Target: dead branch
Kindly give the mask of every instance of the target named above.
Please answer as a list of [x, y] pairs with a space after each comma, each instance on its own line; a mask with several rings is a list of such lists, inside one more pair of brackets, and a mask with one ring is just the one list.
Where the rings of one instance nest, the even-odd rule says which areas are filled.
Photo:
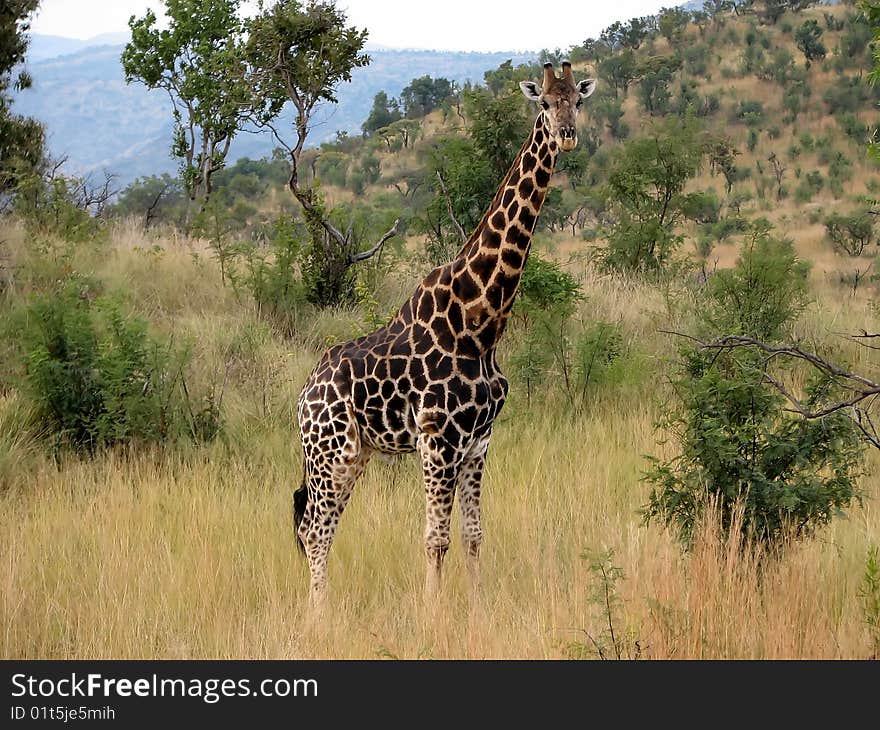
[[[349, 265], [366, 260], [370, 258], [380, 251], [387, 240], [394, 236], [399, 232], [398, 228], [400, 220], [399, 218], [394, 221], [392, 226], [373, 247], [368, 250], [354, 254], [350, 254], [348, 258]], [[351, 234], [351, 230], [349, 230], [349, 238]]]
[[155, 212], [158, 205], [170, 186], [170, 183], [164, 183], [162, 187], [148, 207], [145, 212], [144, 221], [144, 228], [145, 230], [149, 228], [150, 224], [155, 216]]
[[[818, 355], [794, 345], [770, 345], [754, 338], [743, 336], [725, 336], [711, 342], [706, 342], [685, 333], [663, 330], [664, 332], [689, 339], [705, 349], [721, 351], [748, 347], [755, 348], [768, 354], [765, 364], [778, 357], [787, 357], [804, 361], [848, 391], [851, 395], [819, 409], [812, 409], [806, 406], [777, 378], [765, 370], [761, 373], [763, 380], [777, 390], [791, 405], [790, 411], [799, 414], [807, 419], [819, 419], [842, 410], [851, 409], [851, 418], [868, 443], [880, 450], [880, 436], [869, 412], [880, 396], [880, 384], [856, 373], [850, 372]], [[879, 335], [864, 332], [860, 335], [853, 335], [853, 338], [873, 338]]]
[[458, 221], [453, 211], [451, 198], [446, 187], [439, 169], [436, 174], [443, 194], [446, 201], [448, 213], [460, 237], [462, 243], [467, 242], [467, 236], [463, 228]]

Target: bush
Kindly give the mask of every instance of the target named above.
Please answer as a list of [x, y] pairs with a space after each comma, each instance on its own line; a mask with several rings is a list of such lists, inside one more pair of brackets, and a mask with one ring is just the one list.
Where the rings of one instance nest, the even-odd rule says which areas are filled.
[[846, 215], [834, 212], [825, 219], [826, 232], [834, 247], [838, 251], [854, 257], [862, 254], [864, 250], [874, 239], [873, 217], [869, 211], [861, 211]]
[[814, 170], [804, 176], [795, 191], [795, 200], [799, 203], [804, 203], [808, 202], [824, 188], [824, 178], [818, 170]]
[[90, 209], [90, 200], [95, 191], [91, 189], [89, 181], [59, 174], [44, 175], [34, 174], [20, 179], [15, 194], [15, 213], [20, 216], [31, 233], [56, 235], [68, 242], [81, 243], [103, 236], [105, 232], [100, 219]]
[[718, 222], [721, 208], [721, 201], [713, 190], [707, 190], [692, 193], [685, 196], [682, 205], [682, 212], [685, 217], [696, 222], [705, 224]]
[[106, 298], [93, 298], [94, 292], [89, 283], [73, 277], [57, 292], [35, 298], [29, 309], [29, 326], [25, 333], [26, 385], [42, 430], [58, 446], [69, 446], [77, 450], [92, 452], [101, 447], [132, 442], [162, 442], [185, 436], [198, 440], [214, 438], [219, 428], [219, 405], [210, 400], [205, 411], [195, 414], [190, 408], [182, 374], [190, 354], [159, 343], [148, 334], [146, 321], [124, 315], [116, 303]]
[[[645, 512], [646, 520], [657, 519], [674, 529], [687, 547], [702, 515], [710, 508], [719, 510], [725, 535], [735, 528], [766, 546], [779, 546], [789, 539], [806, 537], [860, 497], [856, 483], [861, 467], [861, 449], [856, 425], [841, 410], [812, 421], [788, 413], [784, 397], [768, 383], [776, 363], [754, 348], [706, 349], [686, 345], [682, 351], [681, 373], [674, 382], [677, 399], [662, 424], [672, 434], [680, 452], [668, 461], [654, 459], [644, 478], [654, 486]], [[726, 335], [744, 335], [770, 343], [779, 342], [806, 300], [805, 268], [795, 257], [790, 243], [772, 238], [766, 227], [756, 229], [733, 270], [721, 271], [710, 279], [705, 301], [700, 304], [700, 336], [709, 340]], [[802, 401], [808, 409], [820, 406], [828, 383], [813, 380], [805, 386]]]
[[273, 225], [270, 237], [270, 244], [267, 251], [249, 247], [240, 251], [244, 264], [244, 270], [235, 279], [236, 288], [245, 288], [257, 306], [260, 315], [268, 319], [279, 328], [282, 333], [288, 336], [293, 334], [297, 314], [305, 304], [306, 298], [305, 286], [300, 276], [299, 265], [303, 249], [302, 243], [304, 232], [290, 216], [281, 216]]

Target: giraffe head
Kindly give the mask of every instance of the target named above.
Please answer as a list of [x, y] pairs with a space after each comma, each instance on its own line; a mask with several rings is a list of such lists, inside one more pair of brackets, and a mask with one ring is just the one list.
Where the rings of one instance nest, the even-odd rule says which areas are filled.
[[572, 151], [577, 144], [576, 119], [583, 100], [590, 96], [595, 89], [596, 83], [595, 79], [586, 79], [575, 83], [570, 62], [566, 61], [562, 63], [562, 74], [560, 78], [555, 75], [552, 63], [545, 63], [542, 88], [532, 81], [521, 82], [520, 86], [527, 99], [539, 103], [551, 136], [563, 151]]

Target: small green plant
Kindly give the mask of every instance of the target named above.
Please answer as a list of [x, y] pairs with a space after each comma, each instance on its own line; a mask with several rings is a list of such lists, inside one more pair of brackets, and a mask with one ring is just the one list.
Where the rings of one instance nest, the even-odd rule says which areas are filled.
[[871, 649], [870, 659], [880, 659], [880, 552], [877, 545], [873, 545], [868, 549], [863, 575], [858, 588], [858, 595], [862, 602], [862, 609], [865, 623], [868, 632]]
[[588, 602], [594, 608], [595, 618], [602, 628], [597, 632], [581, 629], [589, 643], [574, 641], [567, 644], [564, 649], [569, 657], [577, 659], [598, 658], [604, 660], [635, 660], [640, 658], [642, 653], [641, 642], [632, 628], [625, 625], [625, 619], [623, 615], [623, 601], [619, 593], [618, 585], [625, 577], [622, 569], [614, 564], [614, 549], [598, 551], [587, 548], [581, 553], [581, 558], [587, 561], [592, 582], [588, 589]]
[[301, 280], [299, 267], [303, 249], [302, 244], [303, 232], [295, 220], [284, 214], [273, 224], [268, 251], [255, 248], [239, 249], [238, 253], [244, 260], [244, 270], [237, 275], [235, 283], [238, 289], [244, 288], [251, 296], [261, 315], [287, 335], [292, 335], [295, 329], [296, 316], [305, 304], [306, 296], [305, 286]]

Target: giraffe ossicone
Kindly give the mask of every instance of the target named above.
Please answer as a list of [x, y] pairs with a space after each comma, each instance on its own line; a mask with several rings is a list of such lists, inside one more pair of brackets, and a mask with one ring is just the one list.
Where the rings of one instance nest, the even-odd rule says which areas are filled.
[[340, 519], [355, 483], [373, 453], [397, 454], [417, 451], [421, 459], [426, 497], [425, 547], [427, 563], [426, 591], [430, 595], [438, 590], [443, 559], [450, 543], [450, 521], [456, 491], [460, 502], [462, 538], [474, 589], [478, 581], [478, 560], [482, 537], [480, 511], [482, 478], [492, 427], [505, 401], [509, 384], [496, 363], [495, 348], [505, 328], [529, 252], [533, 230], [546, 195], [559, 152], [573, 150], [577, 143], [576, 118], [582, 103], [596, 88], [592, 78], [575, 83], [570, 62], [563, 62], [560, 77], [545, 63], [542, 84], [522, 82], [523, 94], [540, 106], [532, 129], [479, 224], [453, 261], [431, 271], [389, 324], [375, 332], [329, 349], [321, 358], [298, 397], [298, 417], [304, 456], [304, 481], [294, 494], [294, 515], [298, 539], [307, 556], [311, 575], [310, 593], [312, 605], [321, 603], [327, 580], [327, 557]]

